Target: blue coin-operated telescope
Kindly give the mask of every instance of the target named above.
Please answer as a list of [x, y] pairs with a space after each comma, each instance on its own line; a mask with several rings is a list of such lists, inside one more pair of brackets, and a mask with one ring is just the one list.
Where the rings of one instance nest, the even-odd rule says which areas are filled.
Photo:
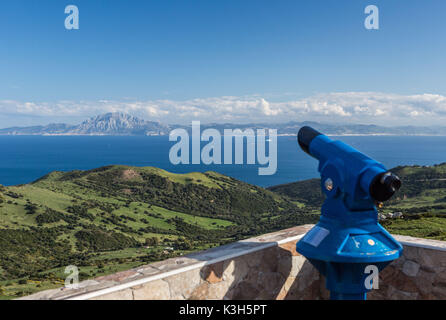
[[365, 300], [367, 292], [371, 290], [372, 286], [376, 288], [376, 283], [370, 281], [373, 271], [378, 272], [385, 268], [390, 262], [398, 258], [402, 252], [402, 247], [378, 222], [378, 215], [375, 203], [388, 200], [401, 186], [401, 181], [397, 176], [391, 173], [380, 163], [368, 157], [351, 147], [339, 141], [334, 141], [310, 127], [302, 127], [298, 134], [298, 142], [302, 149], [310, 155], [319, 160], [319, 170], [321, 177], [321, 186], [326, 198], [321, 210], [320, 221], [297, 243], [297, 251], [307, 258], [326, 278], [326, 286], [330, 293], [330, 298], [337, 300]]

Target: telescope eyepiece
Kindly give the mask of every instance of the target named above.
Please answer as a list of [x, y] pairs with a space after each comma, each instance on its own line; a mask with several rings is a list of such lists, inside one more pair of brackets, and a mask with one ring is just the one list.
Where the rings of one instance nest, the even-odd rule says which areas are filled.
[[370, 193], [371, 197], [377, 201], [383, 202], [389, 200], [394, 194], [397, 191], [401, 188], [401, 181], [398, 176], [390, 172], [386, 172], [376, 176], [373, 180], [370, 186]]
[[309, 151], [309, 147], [312, 140], [316, 137], [322, 134], [309, 126], [304, 126], [299, 130], [297, 138], [300, 146], [305, 152], [311, 155]]
[[[325, 177], [332, 177], [339, 170], [344, 170], [344, 174], [348, 174], [349, 178], [344, 181], [341, 180], [341, 189], [346, 192], [352, 192], [351, 185], [356, 186], [359, 182], [363, 191], [368, 191], [368, 197], [376, 201], [381, 202], [389, 200], [401, 187], [401, 180], [394, 174], [388, 171], [379, 163], [369, 158], [353, 148], [340, 142], [331, 143], [334, 142], [318, 131], [308, 126], [302, 126], [299, 131], [297, 137], [298, 142], [303, 151], [315, 158], [321, 162], [319, 168], [321, 175]], [[330, 187], [325, 186], [325, 190], [331, 192]], [[366, 172], [365, 176], [360, 176], [360, 172]], [[335, 161], [336, 159], [340, 159], [341, 165]], [[341, 164], [345, 162], [345, 167]], [[312, 141], [317, 138], [315, 142]]]

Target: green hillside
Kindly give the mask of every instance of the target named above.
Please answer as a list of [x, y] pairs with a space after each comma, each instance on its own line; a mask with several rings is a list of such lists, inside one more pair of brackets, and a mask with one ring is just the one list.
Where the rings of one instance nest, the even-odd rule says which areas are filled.
[[200, 250], [245, 238], [305, 223], [314, 223], [318, 218], [300, 202], [272, 192], [214, 172], [181, 174], [174, 174], [160, 169], [147, 167], [109, 166], [87, 171], [53, 172], [30, 184], [0, 188], [0, 293], [3, 298], [11, 298], [62, 285], [65, 278], [64, 270], [67, 265], [79, 266], [81, 280], [107, 274], [193, 251]]
[[[385, 227], [392, 233], [404, 235], [442, 240], [446, 240], [446, 163], [433, 166], [402, 166], [394, 168], [391, 171], [397, 174], [402, 180], [402, 187], [394, 196], [391, 200], [383, 204], [379, 211], [384, 214], [400, 212], [403, 214], [403, 218], [382, 220], [381, 224]], [[284, 196], [287, 196], [306, 205], [308, 209], [312, 208], [319, 208], [324, 200], [324, 197], [320, 189], [320, 179], [312, 179], [304, 181], [271, 187], [270, 190]]]
[[[157, 168], [147, 167], [109, 166], [87, 171], [53, 172], [30, 184], [10, 187], [0, 187], [0, 298], [8, 299], [63, 285], [65, 266], [74, 265], [79, 267], [81, 280], [104, 275], [175, 256], [306, 223], [316, 223], [323, 199], [318, 178], [264, 189], [214, 172], [181, 174], [174, 174]], [[403, 186], [395, 196], [380, 209], [380, 213], [403, 212], [403, 218], [382, 220], [383, 224], [391, 233], [446, 240], [446, 164], [429, 167], [412, 166], [396, 168], [392, 170], [402, 178]]]
[[323, 202], [325, 198], [322, 192], [320, 184], [320, 179], [311, 179], [307, 180], [270, 187], [269, 190], [281, 195], [288, 197], [304, 204], [307, 206], [313, 207], [319, 209]]

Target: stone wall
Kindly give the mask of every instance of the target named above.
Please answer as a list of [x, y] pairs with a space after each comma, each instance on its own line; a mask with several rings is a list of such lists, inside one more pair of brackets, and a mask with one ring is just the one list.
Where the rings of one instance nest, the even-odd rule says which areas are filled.
[[396, 260], [380, 273], [379, 289], [375, 290], [368, 294], [368, 299], [381, 299], [404, 300], [427, 299], [427, 300], [446, 299], [446, 242], [440, 241], [422, 239], [400, 236], [394, 237], [403, 244], [404, 249], [402, 257]]
[[[191, 299], [195, 300], [206, 299], [328, 299], [328, 293], [325, 287], [325, 281], [304, 257], [298, 254], [295, 249], [296, 243], [313, 225], [305, 225], [246, 240], [183, 257], [174, 258], [92, 280], [81, 282], [77, 289], [63, 288], [41, 292], [21, 299], [90, 299], [94, 300], [117, 299]], [[411, 238], [412, 237], [395, 236], [404, 246], [404, 255], [385, 269], [380, 275], [380, 288], [369, 293], [369, 299], [446, 299], [446, 242]]]

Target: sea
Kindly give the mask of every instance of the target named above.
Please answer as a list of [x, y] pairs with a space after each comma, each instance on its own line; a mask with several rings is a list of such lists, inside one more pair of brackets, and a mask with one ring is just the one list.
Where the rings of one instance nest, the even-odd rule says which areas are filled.
[[[318, 177], [317, 166], [318, 162], [301, 150], [294, 136], [278, 136], [277, 170], [274, 175], [259, 175], [258, 169], [262, 165], [236, 165], [172, 164], [169, 159], [169, 150], [175, 142], [170, 142], [167, 136], [0, 136], [0, 184], [8, 186], [29, 183], [53, 171], [86, 170], [108, 165], [152, 166], [178, 173], [215, 171], [255, 185], [265, 187]], [[390, 168], [400, 165], [432, 165], [446, 162], [446, 136], [340, 136], [330, 138], [343, 141]]]

